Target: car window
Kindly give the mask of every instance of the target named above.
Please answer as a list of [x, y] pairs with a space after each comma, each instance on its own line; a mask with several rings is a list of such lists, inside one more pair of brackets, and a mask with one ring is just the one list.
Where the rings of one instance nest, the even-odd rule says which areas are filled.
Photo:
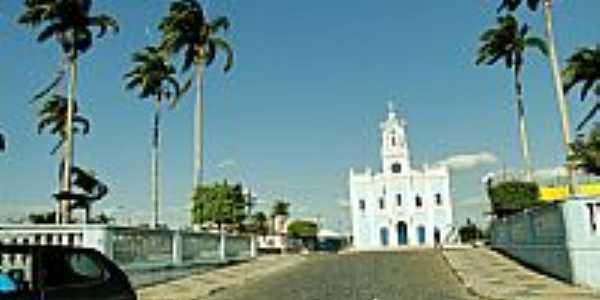
[[45, 260], [43, 274], [45, 288], [63, 287], [73, 285], [81, 285], [92, 284], [105, 279], [108, 274], [97, 260], [89, 254], [81, 253], [58, 252], [54, 253], [49, 253]]
[[68, 264], [72, 270], [74, 274], [93, 280], [101, 280], [104, 274], [103, 270], [92, 258], [87, 255], [83, 254], [71, 254], [67, 256], [67, 260]]
[[0, 273], [0, 294], [5, 294], [15, 292], [17, 291], [17, 286], [15, 283], [8, 275]]

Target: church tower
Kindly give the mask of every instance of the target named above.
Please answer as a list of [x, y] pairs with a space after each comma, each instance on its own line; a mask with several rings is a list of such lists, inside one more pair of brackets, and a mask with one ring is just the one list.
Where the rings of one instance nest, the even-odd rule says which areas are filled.
[[380, 127], [382, 136], [381, 141], [382, 173], [385, 175], [406, 175], [410, 170], [410, 164], [409, 153], [405, 130], [406, 124], [404, 120], [398, 118], [392, 103], [388, 103], [388, 113], [387, 120], [381, 123]]

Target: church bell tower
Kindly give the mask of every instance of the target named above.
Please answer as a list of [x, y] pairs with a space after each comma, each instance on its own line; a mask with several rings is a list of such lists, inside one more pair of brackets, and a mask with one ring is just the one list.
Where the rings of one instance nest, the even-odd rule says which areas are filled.
[[392, 103], [388, 102], [388, 113], [387, 118], [380, 126], [382, 136], [381, 141], [382, 170], [384, 175], [402, 175], [410, 171], [410, 166], [409, 153], [406, 136], [406, 124], [404, 120], [398, 119], [397, 114]]

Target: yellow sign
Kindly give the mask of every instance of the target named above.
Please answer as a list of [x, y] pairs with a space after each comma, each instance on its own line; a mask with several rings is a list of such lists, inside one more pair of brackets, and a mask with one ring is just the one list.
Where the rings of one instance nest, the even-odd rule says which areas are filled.
[[[558, 187], [540, 187], [540, 198], [542, 201], [551, 202], [563, 200], [569, 196], [568, 190], [568, 186], [560, 186]], [[588, 184], [581, 184], [577, 186], [577, 190], [576, 194], [584, 196], [600, 196], [600, 183], [592, 183]]]

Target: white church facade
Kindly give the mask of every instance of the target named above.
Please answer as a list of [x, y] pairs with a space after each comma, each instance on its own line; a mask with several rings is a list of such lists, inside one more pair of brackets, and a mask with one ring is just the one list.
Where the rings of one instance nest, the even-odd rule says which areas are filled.
[[446, 238], [452, 231], [453, 218], [449, 172], [446, 166], [423, 166], [417, 169], [412, 169], [406, 131], [406, 122], [398, 117], [390, 103], [387, 119], [381, 123], [381, 172], [375, 173], [368, 168], [362, 173], [351, 169], [349, 179], [349, 195], [351, 212], [353, 244], [354, 249], [360, 251], [393, 249], [408, 246], [423, 246], [430, 247], [444, 243]]

